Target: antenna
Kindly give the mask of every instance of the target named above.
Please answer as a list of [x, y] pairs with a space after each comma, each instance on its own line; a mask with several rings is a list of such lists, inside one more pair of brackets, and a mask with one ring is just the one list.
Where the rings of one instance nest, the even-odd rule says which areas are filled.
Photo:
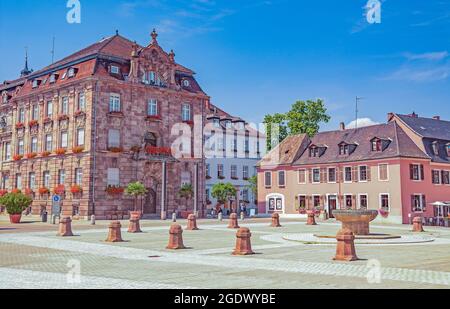
[[55, 36], [53, 36], [52, 44], [52, 48], [51, 52], [52, 56], [52, 64], [54, 63], [55, 49]]
[[357, 95], [356, 99], [355, 112], [355, 128], [357, 131], [358, 127], [358, 122], [359, 106], [359, 102], [365, 98], [361, 97], [358, 97]]

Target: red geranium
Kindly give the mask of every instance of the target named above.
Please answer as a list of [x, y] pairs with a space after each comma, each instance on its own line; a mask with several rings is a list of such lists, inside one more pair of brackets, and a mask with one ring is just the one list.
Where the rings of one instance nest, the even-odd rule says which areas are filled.
[[38, 125], [38, 121], [36, 120], [31, 120], [28, 124], [30, 128], [34, 127]]
[[16, 129], [20, 129], [24, 128], [25, 125], [23, 125], [25, 124], [20, 122], [16, 124]]
[[62, 155], [66, 154], [67, 150], [64, 148], [59, 148], [61, 149], [58, 149], [54, 152], [58, 155]]
[[50, 193], [50, 190], [48, 188], [44, 187], [41, 188], [40, 187], [38, 191], [40, 195], [45, 195]]
[[12, 190], [11, 193], [14, 194], [18, 194], [23, 192], [19, 189], [17, 188], [16, 188]]
[[19, 161], [23, 159], [23, 155], [14, 155], [13, 158], [14, 161]]
[[58, 118], [59, 121], [68, 120], [69, 118], [69, 116], [65, 114], [61, 114], [63, 115], [59, 115]]
[[32, 159], [36, 157], [37, 155], [37, 153], [30, 153], [26, 154], [26, 156], [27, 159]]
[[124, 193], [124, 188], [119, 186], [109, 186], [106, 188], [106, 192], [111, 195], [119, 195]]
[[84, 147], [82, 146], [78, 146], [76, 147], [75, 147], [72, 149], [73, 153], [78, 154], [83, 152], [84, 151]]
[[81, 186], [77, 185], [73, 185], [71, 188], [71, 193], [74, 194], [82, 193], [82, 189]]
[[51, 155], [51, 152], [47, 151], [45, 151], [41, 153], [42, 158], [43, 157], [47, 157]]
[[167, 147], [158, 147], [148, 146], [146, 149], [146, 153], [150, 155], [161, 156], [171, 156], [172, 152], [171, 153], [171, 148]]
[[59, 185], [54, 188], [54, 193], [58, 195], [63, 195], [65, 192], [65, 186], [63, 185]]
[[8, 194], [8, 191], [6, 190], [0, 190], [0, 197], [4, 196], [4, 195]]
[[34, 191], [32, 189], [28, 188], [26, 188], [24, 192], [26, 196], [27, 195], [33, 195], [34, 193]]

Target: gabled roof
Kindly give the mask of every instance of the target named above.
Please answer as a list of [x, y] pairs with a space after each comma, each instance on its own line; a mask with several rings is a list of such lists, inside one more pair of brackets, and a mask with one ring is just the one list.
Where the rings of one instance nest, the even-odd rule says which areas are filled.
[[450, 141], [450, 121], [446, 121], [429, 118], [407, 115], [395, 114], [399, 119], [420, 136], [426, 138], [438, 139], [442, 140], [446, 140]]
[[286, 165], [293, 164], [299, 157], [308, 147], [310, 143], [310, 140], [306, 134], [301, 134], [297, 135], [289, 136], [279, 144], [266, 155], [264, 157], [257, 165], [261, 167], [267, 166]]

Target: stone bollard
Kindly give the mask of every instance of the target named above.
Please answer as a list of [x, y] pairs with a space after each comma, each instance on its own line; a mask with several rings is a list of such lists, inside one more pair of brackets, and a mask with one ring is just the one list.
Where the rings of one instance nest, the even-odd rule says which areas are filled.
[[238, 221], [238, 217], [236, 213], [232, 213], [230, 216], [228, 228], [233, 229], [239, 229]]
[[123, 242], [123, 240], [121, 234], [121, 223], [118, 221], [114, 221], [110, 223], [109, 228], [109, 233], [106, 242]]
[[96, 223], [96, 219], [95, 215], [92, 215], [91, 218], [91, 222], [90, 223], [91, 225], [95, 225]]
[[308, 217], [306, 225], [317, 225], [316, 221], [315, 220], [315, 213], [312, 211], [308, 211], [307, 214]]
[[65, 217], [60, 220], [59, 227], [58, 236], [65, 237], [74, 236], [72, 232], [71, 223], [72, 221], [70, 217]]
[[245, 219], [245, 214], [243, 211], [240, 213], [240, 217], [241, 221], [244, 221]]
[[197, 226], [196, 216], [192, 214], [188, 216], [188, 221], [187, 230], [193, 231], [194, 230], [199, 230], [199, 228]]
[[424, 232], [422, 221], [422, 218], [420, 217], [415, 217], [413, 220], [413, 232]]
[[251, 235], [252, 235], [249, 229], [247, 228], [240, 228], [237, 233], [236, 236], [237, 238], [236, 243], [236, 247], [232, 254], [235, 255], [251, 255], [256, 254], [252, 251], [251, 242]]
[[172, 221], [173, 223], [177, 222], [177, 214], [174, 212], [172, 215]]
[[348, 229], [341, 229], [338, 233], [336, 237], [337, 241], [336, 255], [333, 260], [340, 261], [354, 261], [358, 260], [355, 249], [354, 243], [355, 237], [352, 231]]
[[276, 228], [281, 227], [280, 222], [280, 217], [278, 213], [274, 213], [272, 216], [272, 220], [271, 227], [275, 227]]
[[223, 220], [223, 213], [219, 213], [218, 215], [218, 219], [221, 223]]
[[185, 249], [182, 236], [183, 231], [181, 226], [176, 224], [173, 224], [170, 228], [169, 235], [170, 233], [169, 243], [166, 249], [174, 250]]
[[142, 233], [142, 231], [140, 228], [140, 214], [136, 213], [131, 213], [130, 219], [129, 222], [128, 233]]

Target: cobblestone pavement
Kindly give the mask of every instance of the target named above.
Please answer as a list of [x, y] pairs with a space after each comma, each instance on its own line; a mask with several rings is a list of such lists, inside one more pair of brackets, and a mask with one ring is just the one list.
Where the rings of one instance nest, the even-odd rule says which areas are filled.
[[[56, 237], [57, 226], [35, 222], [14, 226], [7, 223], [5, 218], [0, 217], [0, 288], [153, 288], [166, 289], [189, 288], [393, 288], [450, 288], [450, 230], [443, 228], [428, 228], [424, 236], [437, 240], [428, 243], [400, 245], [356, 245], [357, 254], [362, 260], [350, 263], [334, 262], [335, 244], [306, 244], [282, 239], [287, 235], [303, 233], [336, 233], [339, 228], [339, 223], [319, 222], [319, 226], [306, 226], [302, 220], [282, 220], [282, 228], [270, 228], [268, 219], [246, 220], [239, 225], [251, 228], [253, 250], [258, 253], [254, 256], [236, 257], [231, 255], [234, 246], [236, 230], [226, 229], [227, 221], [199, 220], [200, 231], [185, 231], [183, 235], [187, 250], [171, 251], [164, 249], [168, 241], [168, 228], [172, 222], [142, 221], [144, 234], [128, 234], [123, 228], [123, 237], [127, 242], [111, 244], [105, 242], [108, 222], [98, 222], [96, 226], [91, 226], [86, 222], [73, 222], [74, 237], [64, 238]], [[381, 226], [373, 225], [372, 232], [409, 236], [418, 235], [409, 232], [410, 227], [397, 225]], [[32, 222], [34, 218], [25, 218], [25, 222]], [[186, 221], [180, 221], [181, 226], [186, 226]], [[122, 222], [124, 228], [128, 222]]]

